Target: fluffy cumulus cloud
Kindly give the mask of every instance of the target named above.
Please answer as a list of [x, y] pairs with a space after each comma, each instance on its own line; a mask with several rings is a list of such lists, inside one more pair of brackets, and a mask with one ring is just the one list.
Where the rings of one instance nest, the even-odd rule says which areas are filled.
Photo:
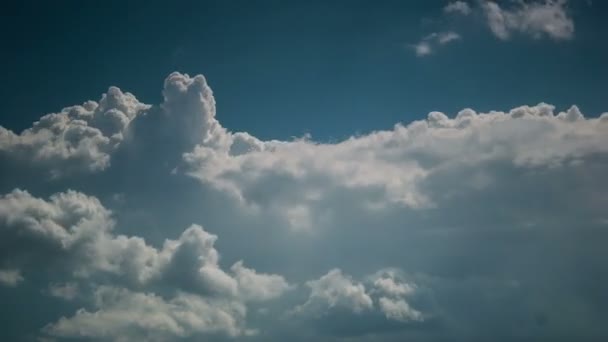
[[103, 94], [99, 102], [89, 101], [81, 105], [64, 108], [61, 112], [45, 115], [31, 127], [18, 134], [0, 126], [0, 152], [1, 156], [12, 162], [26, 162], [48, 169], [52, 176], [58, 177], [74, 170], [100, 171], [110, 166], [110, 155], [124, 139], [125, 131], [133, 119], [147, 110], [150, 106], [140, 103], [131, 93], [124, 93], [116, 87], [110, 87], [107, 93]]
[[[284, 215], [286, 224], [297, 222], [307, 222], [306, 226], [313, 226], [316, 219], [322, 219], [323, 201], [338, 191], [375, 191], [376, 196], [361, 198], [362, 202], [379, 207], [396, 204], [415, 209], [436, 207], [451, 196], [491, 188], [495, 180], [486, 168], [496, 163], [502, 163], [515, 172], [549, 172], [555, 168], [566, 171], [580, 163], [588, 156], [606, 152], [608, 144], [606, 132], [606, 117], [585, 119], [576, 105], [563, 112], [556, 113], [553, 106], [542, 103], [535, 106], [522, 106], [507, 112], [478, 113], [470, 109], [461, 110], [453, 119], [440, 112], [431, 112], [426, 120], [413, 122], [407, 125], [397, 124], [392, 131], [375, 132], [365, 136], [355, 137], [336, 144], [321, 144], [305, 140], [286, 142], [271, 141], [254, 143], [247, 153], [234, 154], [229, 145], [218, 148], [202, 144], [183, 156], [187, 173], [232, 195], [243, 203]], [[440, 184], [448, 177], [458, 175], [460, 181], [449, 186]], [[224, 140], [234, 145], [234, 135]], [[298, 220], [291, 219], [295, 212]], [[280, 181], [281, 187], [273, 188]]]
[[[166, 239], [161, 249], [150, 246], [142, 237], [113, 234], [114, 222], [109, 211], [94, 197], [73, 191], [55, 194], [48, 200], [37, 198], [22, 190], [15, 190], [0, 197], [0, 234], [2, 242], [2, 261], [14, 269], [0, 272], [2, 285], [15, 286], [37, 272], [48, 272], [50, 279], [71, 280], [66, 283], [49, 283], [48, 294], [71, 301], [78, 295], [78, 281], [93, 288], [94, 313], [81, 308], [72, 318], [62, 318], [44, 329], [48, 334], [60, 336], [82, 336], [94, 338], [106, 338], [147, 336], [159, 340], [207, 332], [223, 332], [232, 336], [249, 333], [244, 324], [247, 302], [271, 300], [280, 296], [290, 287], [284, 278], [278, 275], [258, 273], [237, 261], [228, 273], [219, 266], [219, 254], [214, 247], [217, 236], [206, 232], [201, 226], [193, 225], [184, 231], [177, 240]], [[107, 281], [111, 286], [94, 284]], [[154, 292], [165, 294], [166, 298]]]
[[273, 299], [278, 297], [290, 288], [284, 278], [278, 275], [266, 274], [260, 274], [251, 269], [244, 267], [242, 260], [232, 265], [231, 270], [234, 272], [239, 291], [245, 299], [255, 301], [263, 301]]
[[513, 33], [519, 33], [528, 35], [536, 39], [546, 37], [557, 40], [564, 40], [571, 39], [574, 35], [574, 23], [568, 11], [566, 0], [543, 0], [545, 1], [516, 2], [514, 8], [502, 8], [497, 2], [489, 1], [482, 3], [482, 7], [491, 31], [499, 38], [505, 40], [510, 38]]
[[416, 290], [416, 285], [410, 282], [405, 281], [399, 270], [389, 269], [378, 271], [371, 279], [373, 286], [373, 292], [379, 295], [378, 304], [381, 311], [388, 319], [405, 322], [412, 321], [421, 321], [424, 319], [422, 313], [412, 307], [407, 301], [407, 297], [415, 294]]
[[333, 269], [317, 279], [307, 281], [305, 285], [309, 293], [305, 302], [296, 306], [288, 312], [287, 317], [293, 321], [303, 322], [303, 329], [315, 330], [331, 336], [373, 336], [379, 334], [376, 338], [393, 329], [404, 329], [408, 327], [423, 326], [433, 319], [431, 313], [424, 313], [416, 308], [412, 301], [420, 301], [420, 295], [417, 286], [410, 280], [406, 280], [401, 270], [390, 268], [386, 268], [373, 273], [358, 280], [339, 269]]
[[[602, 248], [584, 238], [592, 234], [604, 239], [604, 211], [600, 204], [606, 201], [607, 185], [592, 182], [606, 169], [608, 117], [586, 118], [575, 105], [562, 112], [547, 103], [532, 106], [521, 106], [508, 111], [477, 112], [471, 109], [464, 109], [452, 117], [440, 112], [431, 112], [426, 119], [330, 144], [318, 143], [305, 138], [292, 141], [260, 141], [254, 138], [236, 152], [232, 149], [238, 133], [226, 133], [225, 146], [200, 144], [184, 155], [184, 163], [179, 169], [233, 198], [236, 204], [260, 217], [278, 217], [283, 226], [293, 231], [310, 230], [336, 243], [338, 248], [365, 248], [365, 242], [382, 246], [366, 258], [387, 260], [396, 255], [412, 268], [436, 276], [428, 287], [442, 288], [437, 295], [445, 305], [433, 319], [440, 324], [462, 326], [465, 335], [476, 330], [468, 324], [480, 317], [460, 313], [454, 306], [457, 300], [442, 295], [467, 296], [462, 276], [481, 277], [470, 286], [481, 293], [492, 291], [514, 297], [508, 305], [530, 313], [522, 334], [532, 334], [540, 323], [546, 336], [558, 336], [557, 326], [548, 327], [543, 323], [552, 301], [541, 290], [543, 283], [561, 271], [520, 266], [528, 258], [539, 258], [541, 264], [563, 261], [590, 262], [591, 268], [580, 277], [602, 274], [593, 258]], [[404, 296], [387, 295], [372, 299], [363, 285], [344, 276], [341, 272], [334, 271], [316, 281], [307, 282], [312, 295], [294, 311], [318, 312], [336, 307], [356, 313], [376, 308], [392, 321], [425, 322], [425, 311], [412, 305]], [[558, 286], [554, 291], [572, 300], [569, 305], [581, 306], [589, 335], [597, 334], [597, 312], [591, 298], [596, 296], [595, 289], [585, 295], [574, 289], [584, 285], [574, 282]], [[556, 248], [570, 239], [590, 245], [585, 249], [574, 248], [565, 254]], [[486, 317], [515, 319], [515, 311], [502, 314], [485, 305]], [[549, 244], [537, 256], [529, 243]], [[504, 277], [498, 270], [506, 271], [513, 279], [494, 279]], [[529, 285], [524, 293], [512, 283]], [[386, 279], [377, 286], [391, 288]], [[507, 338], [508, 330], [505, 325], [500, 335]], [[539, 274], [548, 277], [541, 281], [533, 279]], [[581, 273], [576, 267], [563, 272]], [[392, 247], [402, 252], [384, 251]], [[532, 292], [536, 298], [525, 297]]]
[[343, 308], [358, 313], [373, 308], [373, 302], [370, 296], [366, 292], [365, 286], [361, 283], [355, 282], [349, 277], [343, 274], [341, 270], [337, 269], [333, 269], [317, 280], [308, 281], [306, 284], [311, 290], [309, 299], [303, 304], [295, 308], [295, 312], [309, 311], [323, 313], [332, 308]]
[[[259, 139], [247, 132], [231, 132], [218, 121], [213, 93], [204, 77], [173, 73], [165, 81], [161, 105], [144, 106], [131, 95], [112, 87], [99, 103], [90, 102], [46, 116], [19, 135], [5, 129], [0, 132], [1, 153], [13, 172], [43, 166], [57, 176], [73, 174], [79, 177], [50, 177], [41, 182], [16, 181], [0, 198], [0, 294], [6, 301], [37, 296], [65, 304], [41, 319], [33, 334], [60, 339], [73, 337], [96, 340], [250, 339], [264, 341], [292, 339], [330, 340], [345, 338], [371, 340], [480, 340], [592, 340], [605, 336], [606, 298], [602, 286], [608, 279], [603, 262], [606, 258], [608, 185], [604, 180], [608, 167], [608, 114], [587, 117], [575, 106], [561, 110], [544, 103], [501, 111], [478, 112], [468, 108], [454, 114], [431, 112], [423, 119], [331, 143], [316, 142], [307, 137], [285, 141]], [[564, 8], [562, 1], [521, 5], [528, 11], [547, 6]], [[550, 33], [526, 21], [526, 32]], [[438, 44], [455, 40], [438, 34], [431, 39]], [[502, 14], [521, 16], [520, 10], [499, 8]], [[520, 30], [505, 24], [508, 33]]]

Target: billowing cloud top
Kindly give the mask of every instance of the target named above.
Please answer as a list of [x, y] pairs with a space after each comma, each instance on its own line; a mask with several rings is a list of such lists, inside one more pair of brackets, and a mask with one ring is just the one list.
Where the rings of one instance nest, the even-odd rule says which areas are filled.
[[[600, 285], [608, 276], [602, 263], [606, 256], [608, 184], [603, 181], [608, 165], [608, 114], [586, 118], [575, 105], [562, 112], [547, 103], [482, 114], [467, 108], [453, 116], [431, 111], [425, 119], [332, 143], [318, 143], [306, 137], [287, 141], [263, 141], [246, 132], [231, 132], [217, 121], [214, 96], [204, 77], [173, 73], [165, 79], [162, 104], [153, 106], [140, 103], [135, 97], [112, 86], [99, 102], [91, 101], [47, 115], [19, 134], [0, 128], [0, 155], [6, 166], [0, 205], [0, 295], [31, 299], [32, 287], [36, 296], [65, 304], [65, 311], [41, 318], [36, 330], [23, 333], [44, 338], [83, 338], [93, 340], [174, 340], [179, 339], [330, 340], [343, 338], [381, 340], [440, 340], [447, 335], [462, 340], [480, 339], [505, 340], [521, 339], [548, 340], [566, 336], [588, 341], [605, 335], [606, 300]], [[465, 11], [460, 3], [445, 11]]]
[[7, 154], [13, 159], [24, 159], [28, 162], [40, 164], [49, 169], [56, 177], [75, 168], [82, 168], [93, 171], [103, 170], [110, 165], [110, 155], [124, 139], [125, 132], [131, 121], [150, 107], [141, 103], [131, 93], [124, 93], [116, 87], [110, 87], [107, 93], [103, 94], [99, 102], [89, 101], [81, 105], [64, 108], [61, 112], [45, 115], [30, 128], [17, 134], [0, 126], [0, 152]]

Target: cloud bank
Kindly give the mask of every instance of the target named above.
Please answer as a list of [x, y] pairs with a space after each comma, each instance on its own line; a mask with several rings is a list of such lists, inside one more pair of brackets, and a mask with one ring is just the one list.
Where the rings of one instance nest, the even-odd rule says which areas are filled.
[[[2, 157], [7, 163], [0, 202], [0, 297], [22, 300], [23, 306], [34, 298], [55, 301], [58, 312], [43, 316], [27, 334], [43, 337], [100, 340], [248, 339], [253, 340], [402, 340], [440, 341], [449, 336], [454, 340], [554, 340], [564, 337], [590, 341], [605, 336], [606, 299], [602, 285], [608, 278], [603, 262], [606, 258], [608, 185], [604, 180], [608, 165], [608, 114], [587, 118], [575, 105], [562, 111], [544, 103], [501, 111], [479, 112], [467, 108], [451, 116], [435, 111], [422, 120], [396, 124], [392, 129], [367, 133], [335, 143], [316, 142], [307, 137], [285, 141], [262, 140], [247, 132], [232, 132], [219, 122], [213, 93], [204, 77], [173, 73], [165, 79], [162, 104], [148, 105], [112, 86], [99, 102], [89, 102], [47, 115], [19, 135], [3, 127], [0, 132]], [[10, 324], [16, 335], [22, 324]]]

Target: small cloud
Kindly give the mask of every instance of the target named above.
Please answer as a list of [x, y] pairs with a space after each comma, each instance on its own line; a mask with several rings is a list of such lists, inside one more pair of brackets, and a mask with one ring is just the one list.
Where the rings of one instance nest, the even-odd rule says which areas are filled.
[[450, 3], [443, 8], [444, 13], [452, 13], [456, 14], [469, 15], [471, 12], [471, 8], [468, 4], [467, 2], [461, 1], [455, 1]]
[[461, 39], [461, 37], [458, 33], [451, 31], [445, 32], [435, 32], [430, 34], [425, 37], [418, 43], [412, 46], [414, 49], [417, 56], [422, 57], [431, 54], [438, 45], [444, 45], [457, 40]]
[[420, 57], [428, 55], [432, 52], [431, 48], [429, 43], [425, 41], [422, 41], [415, 45], [414, 46], [414, 47], [416, 55]]
[[437, 35], [437, 41], [441, 44], [446, 44], [453, 41], [457, 40], [461, 38], [459, 34], [449, 31], [451, 32], [443, 32]]
[[51, 296], [64, 299], [65, 300], [71, 300], [75, 298], [78, 294], [79, 290], [78, 284], [74, 283], [67, 283], [63, 284], [49, 284], [48, 292]]
[[20, 271], [18, 270], [10, 269], [12, 270], [0, 270], [0, 285], [6, 286], [9, 287], [14, 287], [24, 280], [24, 279], [21, 275]]

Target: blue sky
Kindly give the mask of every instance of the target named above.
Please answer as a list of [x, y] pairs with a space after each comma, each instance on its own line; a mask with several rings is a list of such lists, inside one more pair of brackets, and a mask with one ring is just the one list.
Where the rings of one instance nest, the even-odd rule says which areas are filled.
[[0, 129], [0, 304], [0, 341], [426, 341], [603, 341], [607, 339], [608, 301], [605, 290], [608, 231], [608, 107], [604, 98], [608, 90], [606, 2], [565, 0], [461, 1], [229, 1], [29, 2], [6, 4], [0, 29], [3, 42]]
[[[505, 42], [492, 34], [482, 14], [447, 15], [441, 10], [446, 1], [328, 1], [287, 2], [283, 1], [193, 1], [170, 5], [163, 2], [96, 3], [68, 2], [61, 4], [12, 4], [3, 25], [5, 51], [1, 60], [6, 78], [1, 95], [6, 108], [3, 120], [6, 126], [23, 129], [43, 113], [59, 110], [68, 104], [80, 103], [114, 85], [136, 94], [145, 102], [156, 102], [159, 98], [158, 84], [172, 71], [206, 75], [218, 100], [222, 122], [231, 130], [251, 132], [263, 138], [287, 138], [309, 133], [321, 140], [342, 139], [353, 133], [390, 128], [395, 122], [406, 122], [423, 117], [432, 109], [452, 114], [466, 107], [482, 110], [506, 110], [522, 104], [534, 105], [542, 101], [564, 108], [576, 103], [588, 116], [599, 116], [605, 109], [603, 97], [606, 91], [608, 49], [602, 42], [608, 30], [603, 18], [607, 6], [602, 2], [574, 1], [568, 4], [569, 14], [576, 24], [573, 40], [534, 39], [528, 34], [516, 34]], [[416, 56], [410, 47], [429, 33], [456, 31], [462, 38], [422, 58]]]

